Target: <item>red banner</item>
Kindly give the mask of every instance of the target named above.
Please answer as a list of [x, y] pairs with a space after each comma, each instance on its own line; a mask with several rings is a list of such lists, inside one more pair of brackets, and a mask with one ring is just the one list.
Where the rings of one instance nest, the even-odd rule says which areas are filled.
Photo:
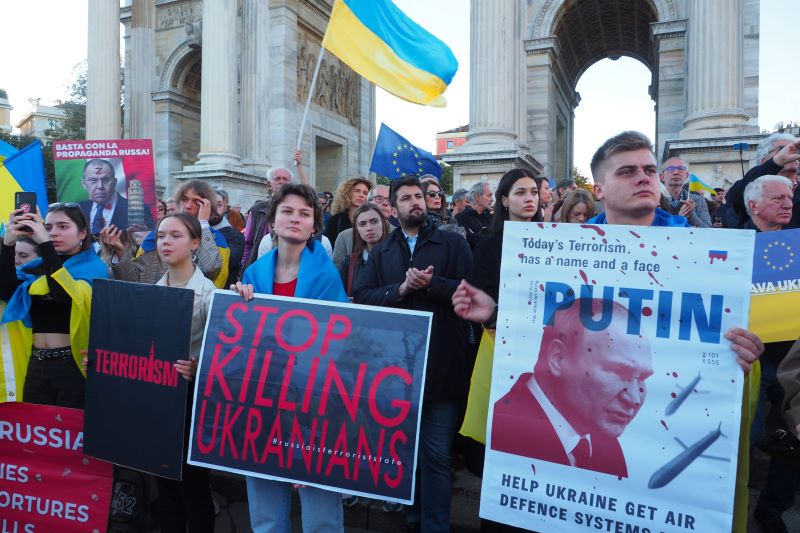
[[83, 455], [83, 410], [22, 403], [1, 403], [0, 408], [0, 531], [11, 533], [31, 533], [43, 531], [74, 532], [100, 532], [106, 530], [112, 486], [112, 464]]

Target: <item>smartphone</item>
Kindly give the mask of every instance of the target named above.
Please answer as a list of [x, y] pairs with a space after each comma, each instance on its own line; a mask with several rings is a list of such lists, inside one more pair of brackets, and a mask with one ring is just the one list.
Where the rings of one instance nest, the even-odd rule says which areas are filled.
[[22, 209], [24, 213], [36, 213], [36, 192], [15, 192], [15, 209]]

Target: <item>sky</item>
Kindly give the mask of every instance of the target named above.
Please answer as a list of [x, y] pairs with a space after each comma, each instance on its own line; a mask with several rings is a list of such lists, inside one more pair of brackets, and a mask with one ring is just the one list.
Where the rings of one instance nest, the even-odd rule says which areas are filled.
[[[87, 38], [87, 0], [3, 0], [3, 16], [0, 20], [0, 50], [18, 52], [4, 54], [3, 67], [0, 71], [0, 88], [7, 89], [12, 107], [12, 122], [19, 121], [29, 106], [28, 98], [41, 98], [42, 104], [68, 98], [68, 86], [74, 80], [73, 67], [86, 58]], [[450, 46], [459, 62], [459, 69], [446, 93], [448, 105], [444, 110], [407, 103], [377, 88], [377, 124], [384, 122], [418, 146], [433, 152], [436, 133], [469, 123], [469, 0], [393, 0], [404, 12]], [[575, 165], [587, 176], [591, 154], [607, 137], [626, 129], [637, 129], [654, 137], [654, 103], [647, 94], [650, 78], [649, 72], [640, 62], [624, 57], [617, 61], [604, 60], [589, 68], [577, 83], [582, 102], [575, 111]], [[773, 129], [777, 122], [797, 120], [800, 116], [800, 97], [795, 94], [800, 82], [800, 70], [790, 61], [784, 21], [799, 19], [800, 3], [795, 0], [763, 0], [761, 4], [759, 122], [761, 129]]]

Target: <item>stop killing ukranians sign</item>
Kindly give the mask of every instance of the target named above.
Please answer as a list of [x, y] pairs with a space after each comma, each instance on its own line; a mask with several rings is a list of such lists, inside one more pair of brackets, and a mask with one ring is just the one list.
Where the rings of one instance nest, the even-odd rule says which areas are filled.
[[409, 503], [413, 500], [416, 456], [431, 318], [429, 313], [261, 295], [248, 302], [230, 292], [216, 291], [207, 325], [195, 392], [189, 463], [257, 477], [301, 483], [327, 489]]

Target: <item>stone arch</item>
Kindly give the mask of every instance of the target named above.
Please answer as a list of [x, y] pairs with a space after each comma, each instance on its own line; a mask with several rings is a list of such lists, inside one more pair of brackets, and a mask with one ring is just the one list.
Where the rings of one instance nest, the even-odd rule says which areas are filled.
[[[199, 48], [190, 46], [185, 42], [180, 45], [172, 52], [164, 63], [159, 82], [159, 90], [163, 91], [176, 90], [183, 87], [181, 82], [186, 79], [187, 71], [187, 67], [191, 68], [195, 63], [199, 66], [201, 58], [201, 52]], [[196, 98], [199, 98], [199, 84]], [[199, 83], [199, 70], [198, 72], [198, 85]]]
[[[537, 16], [533, 19], [529, 25], [528, 38], [533, 39], [548, 37], [554, 35], [557, 23], [565, 8], [573, 7], [578, 3], [565, 0], [545, 0], [544, 4], [538, 11]], [[656, 13], [656, 20], [661, 22], [678, 19], [678, 8], [676, 0], [644, 0]], [[594, 0], [593, 5], [599, 9], [601, 5], [606, 3], [615, 4], [618, 3], [608, 0]], [[581, 3], [585, 8], [589, 3]]]

